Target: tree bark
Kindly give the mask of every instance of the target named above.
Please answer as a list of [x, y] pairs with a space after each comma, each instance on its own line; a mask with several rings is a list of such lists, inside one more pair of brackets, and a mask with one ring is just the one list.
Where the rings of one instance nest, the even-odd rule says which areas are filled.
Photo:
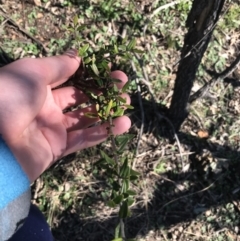
[[187, 106], [190, 94], [197, 71], [202, 58], [206, 50], [219, 17], [221, 11], [226, 0], [194, 0], [191, 10], [189, 14], [186, 22], [186, 26], [188, 29], [188, 33], [185, 35], [184, 44], [181, 54], [181, 61], [180, 61], [175, 82], [174, 91], [169, 111], [169, 117], [173, 124], [176, 131], [178, 131], [188, 114]]

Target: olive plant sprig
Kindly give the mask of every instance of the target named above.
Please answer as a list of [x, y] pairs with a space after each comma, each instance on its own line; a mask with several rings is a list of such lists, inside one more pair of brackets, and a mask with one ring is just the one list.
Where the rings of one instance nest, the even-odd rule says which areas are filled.
[[134, 202], [135, 191], [130, 189], [130, 184], [138, 179], [139, 173], [134, 170], [130, 167], [130, 160], [124, 153], [125, 148], [129, 140], [133, 139], [133, 135], [126, 134], [119, 136], [114, 136], [113, 131], [114, 126], [113, 121], [114, 118], [122, 116], [125, 110], [133, 108], [132, 106], [127, 104], [126, 99], [120, 96], [128, 90], [130, 84], [130, 80], [125, 84], [122, 89], [118, 89], [116, 84], [120, 81], [111, 77], [109, 63], [114, 63], [117, 57], [123, 58], [127, 60], [131, 58], [133, 52], [140, 51], [136, 49], [135, 50], [136, 40], [134, 39], [128, 42], [125, 39], [121, 45], [113, 42], [108, 45], [100, 46], [99, 50], [92, 51], [88, 43], [87, 43], [79, 37], [82, 27], [78, 27], [78, 17], [75, 15], [73, 22], [73, 27], [67, 29], [74, 35], [75, 41], [79, 49], [78, 52], [82, 60], [80, 68], [74, 80], [74, 86], [84, 91], [88, 96], [92, 103], [96, 105], [97, 113], [89, 112], [85, 114], [90, 118], [99, 118], [101, 122], [107, 122], [109, 127], [107, 129], [112, 149], [110, 155], [101, 150], [100, 151], [101, 159], [95, 163], [102, 169], [105, 170], [108, 183], [112, 190], [107, 205], [113, 208], [118, 206], [119, 210], [118, 214], [119, 218], [119, 224], [116, 228], [114, 241], [130, 241], [133, 239], [127, 239], [125, 233], [124, 220], [131, 215], [129, 208]]

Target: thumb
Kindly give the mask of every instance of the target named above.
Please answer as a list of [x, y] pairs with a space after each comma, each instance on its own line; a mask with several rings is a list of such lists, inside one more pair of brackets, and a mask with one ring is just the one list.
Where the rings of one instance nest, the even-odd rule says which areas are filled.
[[39, 66], [37, 67], [42, 70], [43, 78], [46, 82], [46, 84], [50, 84], [52, 88], [56, 87], [56, 86], [60, 85], [69, 79], [77, 70], [81, 62], [80, 58], [77, 55], [77, 50], [73, 49], [70, 49], [63, 54], [61, 55], [50, 57], [39, 59], [37, 59]]
[[45, 85], [49, 85], [53, 88], [63, 83], [69, 79], [77, 70], [79, 66], [81, 61], [77, 54], [77, 50], [72, 49], [65, 52], [64, 54], [56, 56], [41, 58], [34, 59], [30, 58], [24, 58], [14, 62], [4, 67], [5, 72], [8, 71], [15, 75], [19, 78], [30, 81], [37, 83], [41, 80], [41, 83], [45, 83]]

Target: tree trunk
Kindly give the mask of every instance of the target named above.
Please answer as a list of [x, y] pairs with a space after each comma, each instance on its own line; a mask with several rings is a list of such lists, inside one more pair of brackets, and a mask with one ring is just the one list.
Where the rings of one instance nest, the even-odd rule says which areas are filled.
[[176, 131], [178, 131], [188, 114], [187, 106], [190, 94], [197, 71], [203, 55], [206, 50], [212, 35], [214, 29], [219, 18], [219, 15], [223, 7], [225, 0], [194, 0], [192, 7], [187, 19], [186, 24], [187, 29], [188, 27], [188, 32], [185, 37], [184, 41], [184, 45], [181, 54], [181, 61], [180, 61], [174, 88], [174, 91], [169, 111], [169, 117], [173, 124]]

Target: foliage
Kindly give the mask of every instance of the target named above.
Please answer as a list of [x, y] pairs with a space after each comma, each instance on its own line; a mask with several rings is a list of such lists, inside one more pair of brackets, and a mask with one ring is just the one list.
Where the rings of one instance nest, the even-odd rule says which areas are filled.
[[[100, 152], [101, 158], [95, 165], [100, 166], [102, 170], [106, 170], [107, 179], [107, 183], [111, 186], [112, 190], [110, 198], [107, 203], [109, 207], [116, 208], [114, 207], [119, 206], [119, 214], [120, 221], [119, 225], [116, 229], [114, 241], [126, 240], [125, 232], [125, 228], [123, 224], [123, 220], [131, 215], [129, 207], [133, 204], [134, 200], [133, 196], [137, 193], [130, 189], [130, 184], [138, 179], [139, 173], [133, 170], [130, 166], [130, 161], [128, 157], [123, 155], [126, 146], [133, 137], [132, 135], [128, 135], [114, 136], [113, 131], [114, 126], [113, 121], [114, 118], [122, 116], [125, 110], [134, 108], [125, 101], [127, 100], [120, 96], [127, 91], [130, 83], [129, 80], [120, 90], [117, 86], [118, 80], [111, 77], [109, 63], [113, 63], [116, 62], [116, 57], [120, 57], [126, 60], [130, 59], [133, 52], [140, 52], [136, 48], [135, 50], [136, 40], [134, 39], [128, 42], [125, 38], [120, 45], [113, 41], [108, 45], [103, 45], [97, 50], [90, 50], [89, 44], [80, 38], [80, 32], [84, 26], [83, 27], [78, 25], [78, 18], [76, 15], [73, 20], [73, 27], [68, 29], [75, 36], [75, 43], [79, 46], [78, 53], [82, 60], [80, 68], [81, 68], [81, 74], [74, 81], [74, 86], [84, 91], [89, 97], [92, 103], [96, 105], [97, 113], [89, 112], [84, 115], [90, 118], [99, 118], [102, 123], [106, 122], [110, 125], [107, 129], [112, 149], [109, 155], [102, 150]], [[108, 3], [105, 7], [109, 7]]]

